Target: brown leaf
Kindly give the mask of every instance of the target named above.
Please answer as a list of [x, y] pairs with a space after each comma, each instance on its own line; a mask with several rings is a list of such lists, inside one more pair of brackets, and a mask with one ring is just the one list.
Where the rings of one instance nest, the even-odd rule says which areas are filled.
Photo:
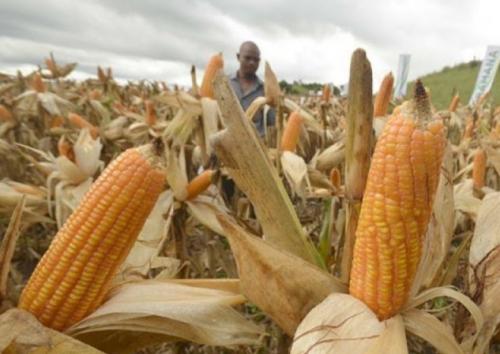
[[45, 327], [35, 319], [33, 315], [23, 310], [15, 309], [11, 309], [0, 316], [0, 352], [6, 351], [16, 353], [27, 353], [68, 354], [97, 354], [102, 352], [66, 335]]
[[224, 235], [228, 238], [238, 266], [238, 270], [243, 294], [270, 316], [286, 333], [292, 336], [300, 322], [309, 311], [332, 292], [346, 292], [346, 287], [329, 274], [296, 256], [281, 250], [259, 238], [250, 235], [225, 215], [219, 214], [217, 218], [224, 231]]

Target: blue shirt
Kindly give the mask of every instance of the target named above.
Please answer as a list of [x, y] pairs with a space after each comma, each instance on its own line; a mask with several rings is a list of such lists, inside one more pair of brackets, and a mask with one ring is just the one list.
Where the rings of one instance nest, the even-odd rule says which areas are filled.
[[[256, 82], [254, 86], [245, 95], [242, 88], [238, 76], [237, 72], [232, 76], [230, 78], [230, 82], [233, 89], [240, 102], [241, 106], [245, 112], [255, 98], [265, 96], [264, 89], [264, 84], [262, 80], [258, 77], [256, 77]], [[256, 113], [253, 121], [256, 128], [258, 132], [261, 137], [265, 135], [264, 115], [263, 108]], [[274, 109], [269, 109], [267, 113], [267, 126], [273, 126], [275, 123], [275, 113]]]

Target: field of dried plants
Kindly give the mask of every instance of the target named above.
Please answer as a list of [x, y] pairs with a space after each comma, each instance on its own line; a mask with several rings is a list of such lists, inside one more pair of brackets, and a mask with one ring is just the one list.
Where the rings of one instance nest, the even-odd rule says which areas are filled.
[[[282, 91], [268, 62], [265, 67], [265, 97], [257, 98], [244, 113], [224, 74], [221, 54], [211, 57], [200, 86], [193, 66], [191, 89], [170, 88], [163, 82], [116, 83], [111, 69], [97, 68], [97, 78], [80, 81], [66, 79], [77, 64], [59, 64], [51, 54], [40, 69], [28, 75], [0, 75], [0, 353], [187, 353], [402, 354], [406, 353], [487, 354], [499, 353], [500, 292], [500, 107], [494, 107], [486, 94], [472, 107], [460, 103], [458, 97], [451, 97], [448, 110], [437, 111], [432, 105], [432, 93], [419, 81], [412, 99], [401, 103], [391, 97], [393, 77], [387, 74], [378, 92], [372, 93], [372, 71], [365, 51], [358, 49], [352, 55], [348, 98], [333, 96], [326, 85], [321, 97], [294, 98]], [[265, 136], [259, 139], [252, 121], [257, 111], [275, 109], [277, 126], [268, 127]]]

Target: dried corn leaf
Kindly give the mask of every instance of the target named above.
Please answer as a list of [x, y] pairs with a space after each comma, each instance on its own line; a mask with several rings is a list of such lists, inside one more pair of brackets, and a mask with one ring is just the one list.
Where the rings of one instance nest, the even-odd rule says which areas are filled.
[[474, 196], [473, 191], [473, 183], [472, 179], [467, 179], [454, 185], [454, 200], [455, 210], [463, 212], [467, 214], [474, 219], [476, 219], [477, 213], [479, 208], [481, 204], [481, 200]]
[[205, 144], [204, 149], [207, 157], [211, 155], [213, 150], [210, 141], [210, 137], [218, 131], [219, 117], [219, 112], [218, 108], [217, 101], [207, 97], [201, 98], [201, 103], [203, 114], [202, 113], [203, 131]]
[[271, 68], [268, 62], [266, 60], [265, 64], [264, 79], [264, 88], [266, 100], [269, 105], [273, 107], [277, 107], [281, 93], [280, 87], [277, 78], [275, 74]]
[[218, 199], [211, 197], [203, 195], [199, 195], [193, 200], [185, 202], [189, 209], [192, 216], [202, 224], [214, 232], [220, 235], [224, 235], [225, 233], [217, 218], [217, 214], [226, 214], [230, 212], [225, 206], [223, 202]]
[[272, 164], [261, 143], [247, 119], [231, 87], [227, 77], [220, 70], [215, 78], [214, 89], [226, 128], [214, 136], [212, 140], [217, 156], [225, 165], [229, 174], [234, 180], [239, 188], [246, 194], [253, 204], [257, 218], [262, 226], [266, 240], [280, 248], [298, 256], [312, 263], [321, 264], [321, 258], [301, 227], [300, 222], [276, 170]]
[[405, 312], [403, 315], [405, 326], [408, 331], [425, 340], [436, 348], [441, 354], [464, 354], [464, 352], [454, 337], [450, 327], [446, 326], [443, 322], [441, 322], [435, 317], [421, 310], [413, 309]]
[[[469, 276], [473, 294], [475, 294], [478, 303], [487, 323], [485, 331], [492, 332], [491, 328], [500, 324], [500, 303], [498, 300], [500, 297], [500, 219], [497, 214], [500, 209], [500, 192], [489, 194], [485, 197], [479, 210], [476, 226], [469, 253], [470, 272]], [[483, 335], [482, 340], [489, 342], [487, 335]]]
[[364, 354], [379, 354], [383, 353], [387, 354], [391, 353], [398, 354], [408, 354], [408, 349], [406, 339], [405, 328], [402, 316], [397, 315], [383, 322], [386, 327], [380, 335]]
[[169, 185], [172, 190], [174, 195], [176, 199], [182, 201], [187, 198], [187, 192], [188, 180], [185, 167], [185, 159], [182, 148], [178, 153], [175, 148], [172, 148], [167, 151], [167, 162], [168, 168], [166, 171], [166, 178]]
[[345, 292], [346, 288], [337, 279], [313, 265], [258, 238], [249, 234], [236, 224], [227, 215], [219, 214], [217, 218], [223, 230], [223, 233], [228, 239], [237, 262], [239, 275], [243, 294], [265, 312], [289, 335], [293, 335], [300, 322], [309, 311], [332, 292]]
[[5, 353], [36, 353], [59, 354], [97, 354], [102, 352], [66, 335], [45, 327], [35, 319], [33, 315], [25, 311], [17, 309], [11, 309], [0, 316], [0, 352]]
[[[291, 351], [292, 354], [325, 354], [329, 353], [342, 354], [364, 353], [369, 352], [371, 347], [381, 344], [376, 342], [384, 331], [388, 329], [364, 303], [348, 294], [332, 294], [309, 312], [297, 329]], [[406, 346], [405, 341], [398, 338], [392, 345], [384, 348], [383, 353], [391, 354], [403, 354]], [[396, 327], [396, 329], [390, 329], [389, 337], [405, 334]], [[402, 345], [402, 347], [397, 347], [393, 344]]]
[[77, 165], [84, 174], [89, 177], [93, 177], [99, 168], [103, 168], [103, 163], [100, 159], [101, 150], [103, 146], [99, 138], [95, 139], [95, 140], [91, 137], [89, 129], [86, 128], [81, 130], [77, 140], [73, 147], [74, 152], [75, 156], [75, 161]]
[[330, 172], [331, 169], [337, 166], [343, 162], [345, 158], [345, 144], [344, 139], [333, 144], [326, 149], [321, 152], [312, 162], [311, 160], [311, 165], [321, 171]]
[[115, 281], [119, 282], [129, 280], [136, 278], [145, 278], [151, 269], [165, 267], [163, 268], [172, 267], [177, 268], [180, 261], [174, 262], [170, 259], [163, 259], [166, 257], [157, 257], [160, 252], [167, 237], [169, 226], [173, 216], [173, 195], [171, 189], [160, 194], [154, 207], [144, 225], [133, 247], [117, 273]]
[[311, 190], [311, 183], [308, 177], [308, 168], [303, 158], [289, 151], [284, 151], [281, 157], [281, 165], [285, 176], [288, 182], [294, 193], [301, 197], [305, 197], [307, 190]]
[[0, 244], [0, 305], [7, 296], [7, 284], [11, 263], [19, 233], [21, 222], [21, 218], [25, 204], [25, 195], [19, 201], [12, 214], [6, 231]]
[[[257, 344], [262, 333], [260, 328], [246, 319], [231, 307], [245, 302], [245, 297], [235, 292], [175, 283], [150, 280], [123, 285], [113, 291], [108, 301], [89, 316], [68, 330], [71, 335], [82, 338], [98, 348], [117, 336], [126, 342], [127, 335], [137, 336], [139, 331], [147, 336], [154, 334], [163, 336], [162, 341], [185, 340], [203, 344], [226, 346], [245, 344]], [[115, 351], [134, 350], [129, 347], [120, 348], [120, 343], [116, 343]], [[93, 336], [84, 335], [93, 332], [97, 334]]]

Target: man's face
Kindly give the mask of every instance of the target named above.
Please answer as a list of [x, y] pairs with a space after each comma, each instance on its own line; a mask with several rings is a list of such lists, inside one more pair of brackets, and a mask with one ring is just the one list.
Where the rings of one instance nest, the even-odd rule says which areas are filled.
[[259, 66], [260, 58], [260, 52], [255, 48], [244, 46], [237, 55], [237, 57], [240, 63], [240, 72], [244, 75], [255, 74]]

